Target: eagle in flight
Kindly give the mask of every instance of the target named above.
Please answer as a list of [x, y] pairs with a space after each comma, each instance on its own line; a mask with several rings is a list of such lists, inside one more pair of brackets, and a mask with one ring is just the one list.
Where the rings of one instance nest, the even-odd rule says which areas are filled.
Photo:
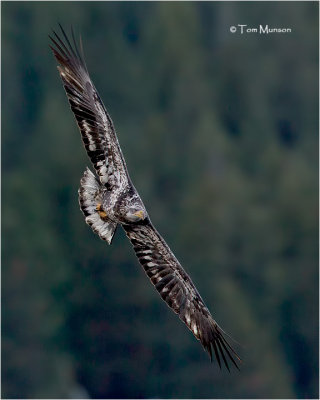
[[72, 30], [72, 43], [61, 26], [61, 36], [53, 31], [53, 37], [49, 36], [54, 47], [50, 46], [59, 65], [58, 70], [72, 110], [80, 130], [84, 146], [93, 165], [95, 174], [87, 168], [80, 182], [79, 201], [86, 222], [100, 238], [111, 244], [117, 226], [121, 225], [132, 244], [137, 257], [145, 272], [162, 298], [187, 326], [209, 354], [211, 361], [213, 351], [220, 368], [223, 361], [228, 370], [230, 360], [239, 370], [237, 362], [242, 361], [224, 337], [224, 332], [213, 318], [192, 281], [161, 236], [152, 224], [145, 207], [129, 176], [125, 162], [112, 121], [89, 75], [84, 59], [81, 40], [80, 41], [80, 52]]

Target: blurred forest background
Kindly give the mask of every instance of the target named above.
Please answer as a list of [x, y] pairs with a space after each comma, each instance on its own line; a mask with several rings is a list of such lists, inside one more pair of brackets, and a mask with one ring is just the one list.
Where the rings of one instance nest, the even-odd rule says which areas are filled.
[[[2, 398], [317, 398], [318, 389], [318, 2], [313, 2], [2, 2]], [[110, 248], [100, 240], [85, 223], [78, 206], [77, 191], [82, 174], [89, 162], [60, 81], [47, 36], [60, 21], [68, 32], [71, 24], [82, 35], [89, 72], [114, 121], [131, 176], [146, 205], [153, 222], [189, 273], [216, 319], [241, 345], [236, 347], [244, 361], [241, 371], [229, 373], [212, 364], [193, 336], [163, 302], [145, 276], [123, 231], [119, 229]], [[292, 33], [267, 35], [230, 33], [230, 25], [291, 27]]]

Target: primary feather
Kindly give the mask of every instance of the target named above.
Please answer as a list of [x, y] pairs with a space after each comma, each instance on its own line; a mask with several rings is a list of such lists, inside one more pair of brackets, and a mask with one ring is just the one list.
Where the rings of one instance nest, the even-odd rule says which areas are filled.
[[121, 151], [113, 124], [89, 76], [84, 60], [82, 48], [79, 50], [72, 31], [72, 44], [61, 26], [62, 38], [54, 32], [54, 37], [50, 37], [54, 45], [52, 49], [55, 57], [59, 64], [58, 69], [71, 107], [79, 127], [85, 148], [98, 176], [99, 180], [88, 170], [84, 173], [79, 192], [80, 206], [86, 218], [86, 221], [99, 236], [110, 244], [115, 230], [118, 223], [122, 226], [131, 242], [139, 261], [150, 280], [162, 298], [187, 326], [209, 354], [211, 359], [213, 353], [220, 367], [223, 361], [228, 370], [230, 361], [238, 368], [237, 362], [240, 358], [226, 340], [222, 330], [212, 316], [190, 278], [178, 261], [164, 240], [153, 226], [140, 197], [130, 180], [124, 158]]

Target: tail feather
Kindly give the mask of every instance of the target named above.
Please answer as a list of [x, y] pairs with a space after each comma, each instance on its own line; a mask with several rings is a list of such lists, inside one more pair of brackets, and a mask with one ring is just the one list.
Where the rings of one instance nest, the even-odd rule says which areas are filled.
[[107, 216], [102, 217], [99, 211], [99, 206], [102, 202], [103, 189], [100, 183], [92, 172], [87, 168], [80, 182], [79, 195], [79, 200], [80, 208], [84, 215], [86, 223], [90, 226], [94, 232], [98, 234], [101, 239], [106, 241], [110, 245], [116, 229], [117, 224], [106, 217]]

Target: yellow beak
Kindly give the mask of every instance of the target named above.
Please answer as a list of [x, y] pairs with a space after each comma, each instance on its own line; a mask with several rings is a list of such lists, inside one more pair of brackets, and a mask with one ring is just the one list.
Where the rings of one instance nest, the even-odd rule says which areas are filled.
[[143, 219], [144, 218], [144, 214], [143, 210], [140, 210], [136, 212], [133, 214], [139, 218], [139, 219]]

